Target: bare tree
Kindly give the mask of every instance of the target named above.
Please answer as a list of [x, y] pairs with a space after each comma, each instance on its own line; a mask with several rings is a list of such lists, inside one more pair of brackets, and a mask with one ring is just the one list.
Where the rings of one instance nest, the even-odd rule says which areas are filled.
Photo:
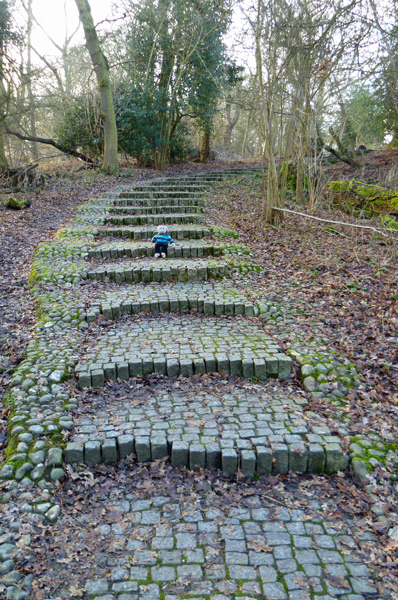
[[[326, 84], [343, 62], [346, 68], [353, 61], [354, 50], [363, 34], [354, 10], [360, 0], [353, 0], [348, 4], [342, 0], [289, 1], [285, 0], [256, 0], [255, 18], [251, 20], [254, 41], [261, 112], [261, 127], [263, 139], [263, 153], [268, 165], [267, 183], [264, 204], [264, 218], [269, 224], [277, 225], [281, 218], [287, 187], [288, 161], [295, 161], [297, 173], [296, 184], [296, 198], [302, 202], [304, 196], [304, 180], [313, 174], [313, 168], [307, 169], [307, 160], [318, 137], [316, 133], [313, 105], [325, 94]], [[331, 95], [335, 92], [330, 84], [327, 92]], [[276, 155], [279, 155], [279, 169], [276, 163]]]
[[0, 168], [8, 168], [8, 162], [5, 147], [5, 120], [7, 116], [10, 97], [10, 88], [9, 83], [6, 78], [6, 70], [5, 68], [7, 43], [10, 36], [10, 22], [11, 18], [9, 6], [7, 0], [0, 0]]
[[[36, 19], [31, 11], [31, 18], [59, 53], [61, 57], [61, 68], [56, 64], [52, 63], [47, 57], [41, 54], [33, 46], [31, 49], [41, 60], [46, 66], [55, 78], [60, 96], [61, 104], [67, 104], [68, 99], [73, 92], [72, 87], [72, 76], [70, 64], [71, 47], [73, 39], [80, 26], [80, 22], [70, 35], [67, 25], [67, 8], [65, 0], [64, 5], [65, 37], [62, 45], [58, 44], [53, 38], [42, 26]], [[23, 5], [28, 12], [31, 4], [32, 0], [28, 0], [28, 7], [23, 0]]]
[[[36, 137], [37, 133], [36, 128], [36, 104], [32, 88], [32, 71], [33, 73], [32, 64], [32, 33], [33, 19], [32, 0], [28, 0], [27, 9], [27, 17], [28, 15], [27, 24], [27, 91], [28, 103], [29, 117], [30, 133], [32, 137]], [[31, 149], [32, 157], [34, 162], [38, 161], [39, 155], [37, 145], [33, 142]]]
[[99, 89], [104, 122], [104, 134], [105, 144], [104, 148], [103, 171], [109, 174], [115, 174], [118, 170], [118, 138], [113, 98], [109, 74], [109, 67], [107, 59], [102, 51], [92, 17], [90, 6], [87, 0], [75, 0], [77, 6], [79, 11], [79, 15], [84, 29], [87, 47], [92, 61], [96, 76]]

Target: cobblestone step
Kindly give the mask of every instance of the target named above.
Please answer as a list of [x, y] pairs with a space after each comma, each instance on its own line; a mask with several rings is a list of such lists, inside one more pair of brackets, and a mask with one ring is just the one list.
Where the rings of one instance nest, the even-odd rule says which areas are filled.
[[149, 187], [140, 191], [123, 191], [119, 193], [119, 198], [142, 199], [179, 199], [177, 200], [185, 199], [185, 201], [188, 199], [198, 199], [203, 195], [202, 192], [179, 191], [177, 192], [173, 191], [169, 191], [157, 190]]
[[116, 319], [124, 315], [146, 312], [174, 312], [195, 311], [210, 315], [223, 315], [228, 316], [239, 315], [252, 317], [258, 314], [258, 308], [252, 303], [238, 290], [231, 286], [227, 287], [223, 284], [186, 284], [174, 283], [170, 285], [162, 285], [156, 284], [138, 285], [117, 291], [106, 292], [101, 298], [92, 303], [91, 307], [87, 312], [86, 318], [89, 323], [94, 322], [101, 313], [106, 319]]
[[224, 169], [221, 171], [204, 172], [193, 175], [184, 176], [180, 178], [166, 178], [151, 182], [150, 185], [159, 186], [164, 187], [162, 185], [176, 183], [174, 184], [181, 185], [188, 183], [193, 184], [198, 182], [203, 185], [208, 182], [218, 181], [235, 176], [255, 175], [261, 173], [261, 168], [248, 168], [242, 169], [236, 168], [238, 169]]
[[[154, 246], [151, 242], [125, 243], [121, 242], [116, 242], [89, 249], [87, 254], [89, 259], [102, 259], [131, 257], [136, 258], [141, 257], [154, 256], [155, 251]], [[215, 257], [222, 256], [224, 251], [229, 252], [233, 247], [229, 244], [225, 244], [215, 245], [211, 242], [192, 243], [188, 242], [181, 242], [175, 246], [169, 246], [168, 251], [168, 258], [199, 258], [204, 256]]]
[[134, 191], [141, 191], [152, 190], [150, 191], [161, 189], [161, 191], [170, 192], [195, 192], [199, 194], [204, 194], [207, 190], [209, 186], [207, 185], [202, 185], [196, 182], [191, 182], [181, 183], [177, 180], [173, 183], [168, 183], [168, 179], [163, 181], [155, 181], [151, 183], [143, 185], [138, 185], [134, 187]]
[[168, 225], [183, 224], [199, 224], [203, 222], [204, 218], [201, 214], [177, 214], [155, 214], [131, 216], [116, 216], [108, 215], [105, 219], [105, 223], [110, 223], [116, 225], [131, 225], [135, 226], [140, 225], [150, 225], [152, 224], [157, 225], [164, 224]]
[[189, 198], [191, 199], [173, 197], [173, 198], [126, 198], [122, 198], [116, 197], [113, 202], [114, 206], [130, 206], [145, 207], [170, 206], [186, 206], [188, 202], [190, 206], [204, 207], [204, 200], [197, 198]]
[[235, 475], [239, 470], [245, 477], [253, 477], [255, 473], [262, 474], [296, 472], [324, 472], [331, 473], [339, 471], [348, 460], [343, 453], [339, 438], [333, 435], [324, 423], [308, 424], [303, 411], [307, 404], [306, 398], [285, 396], [277, 393], [270, 394], [258, 385], [248, 393], [241, 389], [215, 396], [198, 389], [199, 394], [194, 401], [175, 391], [158, 392], [136, 408], [128, 400], [117, 404], [101, 405], [93, 413], [83, 416], [76, 424], [73, 439], [66, 449], [66, 458], [68, 462], [92, 464], [116, 462], [135, 452], [138, 462], [148, 462], [170, 457], [172, 465], [191, 468], [220, 468], [227, 475]]
[[116, 207], [112, 207], [111, 213], [127, 215], [132, 215], [136, 214], [139, 215], [143, 214], [147, 215], [152, 214], [169, 214], [174, 213], [181, 214], [185, 213], [188, 214], [198, 214], [203, 212], [203, 206], [186, 205], [182, 205], [148, 206], [133, 206]]
[[292, 364], [291, 358], [283, 354], [273, 340], [255, 326], [246, 320], [240, 321], [208, 317], [182, 316], [175, 317], [163, 315], [156, 319], [151, 317], [134, 321], [111, 329], [94, 340], [88, 340], [88, 347], [85, 357], [80, 358], [76, 371], [81, 388], [103, 386], [106, 379], [123, 379], [156, 373], [172, 377], [218, 372], [249, 378], [254, 377], [261, 380], [268, 377], [285, 378], [291, 374]]
[[112, 464], [124, 459], [131, 454], [135, 454], [138, 462], [143, 463], [170, 458], [172, 467], [195, 469], [220, 469], [225, 475], [236, 476], [239, 472], [246, 477], [252, 478], [256, 475], [272, 474], [285, 474], [289, 472], [310, 473], [323, 473], [332, 474], [340, 471], [345, 460], [340, 444], [331, 443], [325, 446], [303, 442], [299, 436], [291, 436], [292, 442], [288, 444], [272, 442], [264, 435], [261, 445], [243, 440], [242, 448], [224, 448], [216, 441], [200, 443], [171, 440], [159, 430], [153, 430], [153, 436], [146, 437], [139, 431], [135, 434], [130, 433], [118, 435], [103, 440], [68, 442], [66, 449], [65, 459], [67, 463], [85, 464], [91, 466], [98, 464]]
[[187, 177], [180, 178], [176, 178], [162, 179], [155, 180], [149, 183], [144, 186], [145, 188], [150, 187], [153, 189], [160, 189], [168, 191], [197, 191], [203, 193], [207, 191], [209, 187], [209, 183], [205, 180], [194, 178], [194, 179]]
[[219, 279], [227, 276], [229, 272], [229, 268], [227, 263], [221, 261], [211, 260], [193, 260], [188, 264], [182, 259], [157, 259], [150, 261], [146, 261], [142, 260], [136, 263], [116, 265], [106, 264], [86, 272], [88, 279], [100, 281], [107, 277], [112, 281], [119, 283], [127, 282], [144, 283], [178, 281], [187, 282], [204, 281], [210, 279]]
[[[104, 226], [97, 229], [99, 235], [104, 236], [110, 236], [128, 238], [136, 240], [151, 239], [157, 234], [157, 228], [153, 227], [126, 226], [124, 227], [106, 227]], [[185, 226], [183, 225], [170, 225], [168, 228], [168, 233], [174, 240], [197, 239], [211, 237], [212, 233], [210, 228], [198, 225]]]

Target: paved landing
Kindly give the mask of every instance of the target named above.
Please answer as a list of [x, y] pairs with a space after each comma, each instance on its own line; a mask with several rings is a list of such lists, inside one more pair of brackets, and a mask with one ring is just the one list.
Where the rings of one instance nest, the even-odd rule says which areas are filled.
[[110, 389], [105, 396], [91, 391], [89, 408], [76, 419], [73, 441], [67, 445], [66, 457], [69, 462], [95, 464], [110, 463], [134, 453], [140, 463], [169, 457], [173, 466], [194, 469], [216, 468], [231, 476], [241, 472], [247, 478], [262, 474], [296, 472], [337, 472], [346, 465], [339, 437], [331, 434], [329, 427], [322, 420], [313, 415], [309, 418], [305, 411], [308, 402], [301, 394], [283, 394], [273, 382], [250, 385], [250, 392], [238, 386], [233, 392], [221, 384], [217, 384], [215, 393], [204, 391], [200, 384], [193, 381], [182, 394], [175, 385], [172, 390], [158, 390], [138, 396], [127, 387], [113, 401]]
[[117, 327], [110, 328], [106, 333], [96, 336], [87, 350], [86, 354], [76, 367], [81, 387], [87, 387], [90, 383], [86, 379], [87, 373], [91, 373], [91, 386], [103, 385], [103, 381], [94, 381], [93, 377], [99, 376], [98, 370], [105, 370], [111, 363], [113, 369], [117, 368], [117, 377], [124, 379], [134, 376], [155, 373], [171, 377], [218, 372], [250, 378], [287, 377], [291, 372], [291, 359], [282, 353], [277, 344], [266, 334], [243, 318], [235, 321], [233, 317], [226, 319], [204, 316], [162, 314], [155, 318], [137, 318]]
[[120, 513], [121, 518], [99, 526], [96, 531], [99, 546], [107, 545], [107, 538], [115, 537], [125, 541], [130, 560], [110, 570], [109, 578], [97, 578], [86, 581], [85, 590], [90, 597], [100, 596], [102, 600], [179, 600], [183, 598], [221, 600], [243, 599], [292, 600], [330, 600], [335, 597], [350, 600], [364, 600], [364, 593], [373, 596], [377, 590], [367, 579], [368, 571], [360, 562], [354, 551], [359, 550], [357, 542], [346, 528], [335, 528], [333, 524], [317, 516], [315, 510], [308, 514], [301, 510], [265, 505], [257, 496], [252, 497], [245, 508], [237, 506], [224, 511], [205, 506], [199, 501], [180, 503], [166, 494], [149, 500], [127, 500], [110, 502], [109, 509]]

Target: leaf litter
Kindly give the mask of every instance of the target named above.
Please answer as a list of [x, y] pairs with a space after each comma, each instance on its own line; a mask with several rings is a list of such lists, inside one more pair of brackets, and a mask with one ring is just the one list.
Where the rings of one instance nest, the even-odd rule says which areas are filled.
[[[386, 246], [369, 233], [346, 231], [337, 240], [322, 228], [293, 215], [286, 219], [279, 231], [261, 226], [261, 200], [258, 193], [223, 183], [223, 200], [214, 196], [208, 207], [209, 220], [221, 226], [237, 228], [242, 243], [249, 245], [256, 260], [265, 272], [251, 281], [272, 296], [311, 307], [311, 315], [297, 315], [294, 327], [311, 337], [316, 319], [316, 331], [330, 338], [335, 346], [355, 363], [365, 385], [349, 394], [346, 410], [352, 421], [351, 431], [366, 432], [371, 424], [387, 441], [396, 440], [398, 405], [397, 383], [398, 375], [396, 280], [395, 249]], [[18, 566], [23, 572], [35, 574], [33, 599], [41, 600], [50, 594], [65, 593], [64, 597], [82, 597], [85, 579], [100, 575], [108, 561], [116, 563], [125, 553], [125, 544], [112, 535], [103, 536], [98, 526], [114, 519], [126, 532], [132, 524], [130, 514], [109, 509], [110, 499], [130, 493], [136, 499], [168, 494], [170, 499], [219, 509], [223, 513], [231, 506], [250, 506], [250, 498], [259, 494], [265, 505], [303, 509], [308, 519], [319, 514], [310, 510], [309, 503], [317, 498], [321, 503], [324, 518], [332, 521], [335, 529], [345, 522], [352, 523], [358, 533], [369, 532], [377, 536], [378, 543], [369, 542], [360, 556], [377, 574], [380, 593], [386, 588], [398, 594], [397, 543], [396, 527], [389, 532], [374, 519], [368, 494], [353, 479], [350, 470], [331, 477], [302, 475], [274, 476], [263, 477], [255, 482], [229, 480], [217, 472], [195, 473], [173, 469], [163, 462], [141, 467], [127, 460], [115, 466], [100, 466], [93, 469], [68, 469], [67, 479], [56, 489], [56, 499], [62, 506], [62, 518], [52, 527], [26, 520], [17, 536], [30, 535], [30, 541]], [[93, 195], [102, 193], [121, 183], [117, 178], [98, 177], [93, 184], [66, 186], [56, 182], [33, 198], [32, 209], [15, 214], [0, 209], [0, 258], [3, 269], [0, 275], [0, 390], [4, 394], [13, 372], [21, 360], [36, 320], [35, 309], [27, 284], [33, 249], [68, 221], [76, 207]], [[396, 521], [397, 489], [379, 468], [374, 477], [374, 491], [379, 497], [391, 522]], [[324, 416], [332, 430], [335, 426], [333, 405], [322, 399], [310, 399], [310, 409]], [[217, 388], [215, 382], [220, 379], [233, 390], [236, 383], [218, 376], [198, 378], [197, 383], [204, 388]], [[0, 407], [0, 452], [4, 450], [6, 441], [7, 409]], [[8, 521], [18, 518], [17, 506], [9, 501], [2, 514]], [[143, 403], [153, 384], [137, 378], [143, 397], [135, 402]], [[92, 398], [83, 394], [79, 410], [90, 410]], [[141, 171], [126, 182], [148, 178], [148, 173]], [[319, 205], [316, 216], [328, 216], [326, 209]], [[98, 563], [94, 568], [92, 558], [101, 547]], [[296, 389], [301, 388], [298, 379], [289, 382]], [[168, 386], [167, 382], [157, 381], [156, 385]], [[182, 380], [178, 385], [183, 392], [185, 386]], [[268, 551], [258, 545], [256, 551]], [[104, 392], [114, 395], [115, 389]], [[177, 173], [189, 173], [182, 168]], [[352, 552], [348, 541], [347, 552]]]

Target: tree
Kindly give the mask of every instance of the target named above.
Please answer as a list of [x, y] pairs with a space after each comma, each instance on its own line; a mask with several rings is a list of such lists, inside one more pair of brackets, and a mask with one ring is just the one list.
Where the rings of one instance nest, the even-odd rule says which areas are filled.
[[207, 154], [208, 144], [212, 129], [212, 120], [217, 108], [217, 102], [222, 86], [221, 82], [225, 52], [223, 37], [230, 15], [228, 1], [216, 0], [146, 0], [142, 2], [126, 0], [126, 8], [130, 16], [128, 27], [128, 50], [126, 59], [132, 67], [126, 74], [133, 89], [140, 87], [145, 95], [155, 94], [157, 117], [160, 127], [154, 159], [156, 168], [163, 168], [170, 155], [173, 140], [183, 119], [194, 119], [204, 136], [203, 156]]
[[[163, 133], [162, 128], [163, 124], [159, 116], [160, 109], [163, 104], [163, 96], [160, 90], [150, 88], [144, 84], [139, 85], [121, 84], [116, 88], [115, 97], [115, 104], [120, 147], [122, 151], [136, 159], [140, 165], [154, 164], [154, 160], [163, 144]], [[181, 127], [178, 127], [169, 142], [169, 149], [170, 155], [180, 158], [184, 155], [184, 139], [181, 135]]]
[[75, 0], [77, 6], [79, 11], [79, 15], [84, 29], [87, 48], [89, 52], [95, 72], [100, 94], [101, 104], [104, 122], [104, 145], [103, 170], [108, 174], [116, 174], [118, 170], [118, 138], [113, 98], [109, 74], [109, 66], [106, 58], [102, 51], [92, 17], [90, 6], [87, 0]]
[[398, 8], [395, 0], [386, 0], [383, 6], [383, 10], [380, 10], [380, 5], [373, 0], [368, 0], [370, 10], [368, 18], [372, 25], [370, 31], [369, 40], [372, 44], [371, 56], [361, 57], [361, 69], [366, 72], [367, 80], [374, 87], [376, 103], [380, 106], [381, 113], [384, 119], [385, 131], [392, 137], [391, 146], [398, 147], [398, 61], [397, 57], [398, 49]]
[[362, 144], [368, 147], [378, 147], [383, 143], [386, 131], [385, 113], [375, 90], [365, 83], [357, 82], [353, 82], [349, 87], [346, 93], [345, 98], [341, 100], [341, 109], [335, 127], [338, 127], [342, 133], [342, 141], [344, 145], [350, 147], [350, 145], [356, 147]]
[[[80, 26], [80, 22], [70, 35], [68, 31], [68, 18], [66, 0], [65, 0], [64, 7], [65, 37], [62, 45], [58, 44], [41, 25], [35, 18], [34, 14], [30, 14], [32, 19], [58, 52], [61, 58], [61, 65], [51, 62], [48, 57], [41, 54], [32, 46], [32, 50], [46, 66], [53, 77], [54, 75], [57, 91], [60, 97], [60, 104], [63, 110], [68, 101], [74, 94], [76, 90], [73, 90], [72, 77], [73, 60], [77, 52], [79, 61], [78, 70], [85, 75], [85, 70], [81, 66], [86, 64], [85, 56], [81, 53], [82, 47], [78, 46], [72, 46], [72, 41]], [[79, 79], [74, 72], [73, 81], [76, 83]], [[87, 53], [86, 47], [83, 52]], [[29, 4], [33, 0], [28, 0]], [[25, 9], [29, 12], [29, 7]], [[54, 94], [53, 90], [50, 95]]]
[[244, 68], [233, 63], [226, 66], [226, 80], [227, 78], [225, 93], [225, 114], [227, 122], [225, 127], [224, 136], [224, 147], [226, 150], [230, 150], [231, 142], [232, 132], [239, 119], [241, 110], [242, 100], [241, 96], [242, 92], [243, 74]]
[[12, 38], [12, 33], [10, 28], [11, 16], [8, 0], [0, 0], [0, 168], [6, 168], [8, 165], [5, 148], [5, 120], [7, 116], [10, 93], [6, 80], [5, 66], [6, 56], [6, 51], [9, 40]]
[[[30, 133], [32, 137], [36, 137], [36, 111], [35, 100], [32, 88], [32, 42], [31, 44], [32, 35], [33, 17], [32, 0], [28, 0], [27, 9], [27, 86], [27, 98], [28, 102]], [[36, 144], [33, 144], [31, 149], [33, 161], [38, 161], [39, 156]]]
[[356, 26], [357, 17], [354, 10], [359, 0], [353, 0], [348, 4], [343, 0], [288, 1], [284, 0], [257, 0], [255, 18], [251, 22], [254, 40], [261, 111], [261, 124], [263, 140], [263, 151], [268, 164], [267, 187], [264, 205], [265, 221], [275, 225], [280, 221], [286, 193], [286, 180], [287, 168], [277, 168], [275, 155], [283, 156], [285, 162], [296, 161], [296, 196], [299, 201], [304, 200], [304, 181], [315, 173], [311, 165], [308, 170], [308, 159], [311, 155], [310, 149], [317, 140], [314, 109], [316, 105], [320, 106], [327, 93], [335, 96], [335, 90], [328, 84], [331, 76], [344, 60], [346, 68], [353, 62], [354, 56], [364, 32]]
[[90, 93], [90, 89], [87, 93], [76, 96], [68, 103], [64, 111], [62, 120], [58, 123], [55, 129], [55, 133], [58, 144], [64, 148], [76, 149], [80, 148], [83, 153], [87, 156], [98, 161], [100, 157], [104, 155], [104, 133], [101, 112], [100, 100], [97, 89]]

